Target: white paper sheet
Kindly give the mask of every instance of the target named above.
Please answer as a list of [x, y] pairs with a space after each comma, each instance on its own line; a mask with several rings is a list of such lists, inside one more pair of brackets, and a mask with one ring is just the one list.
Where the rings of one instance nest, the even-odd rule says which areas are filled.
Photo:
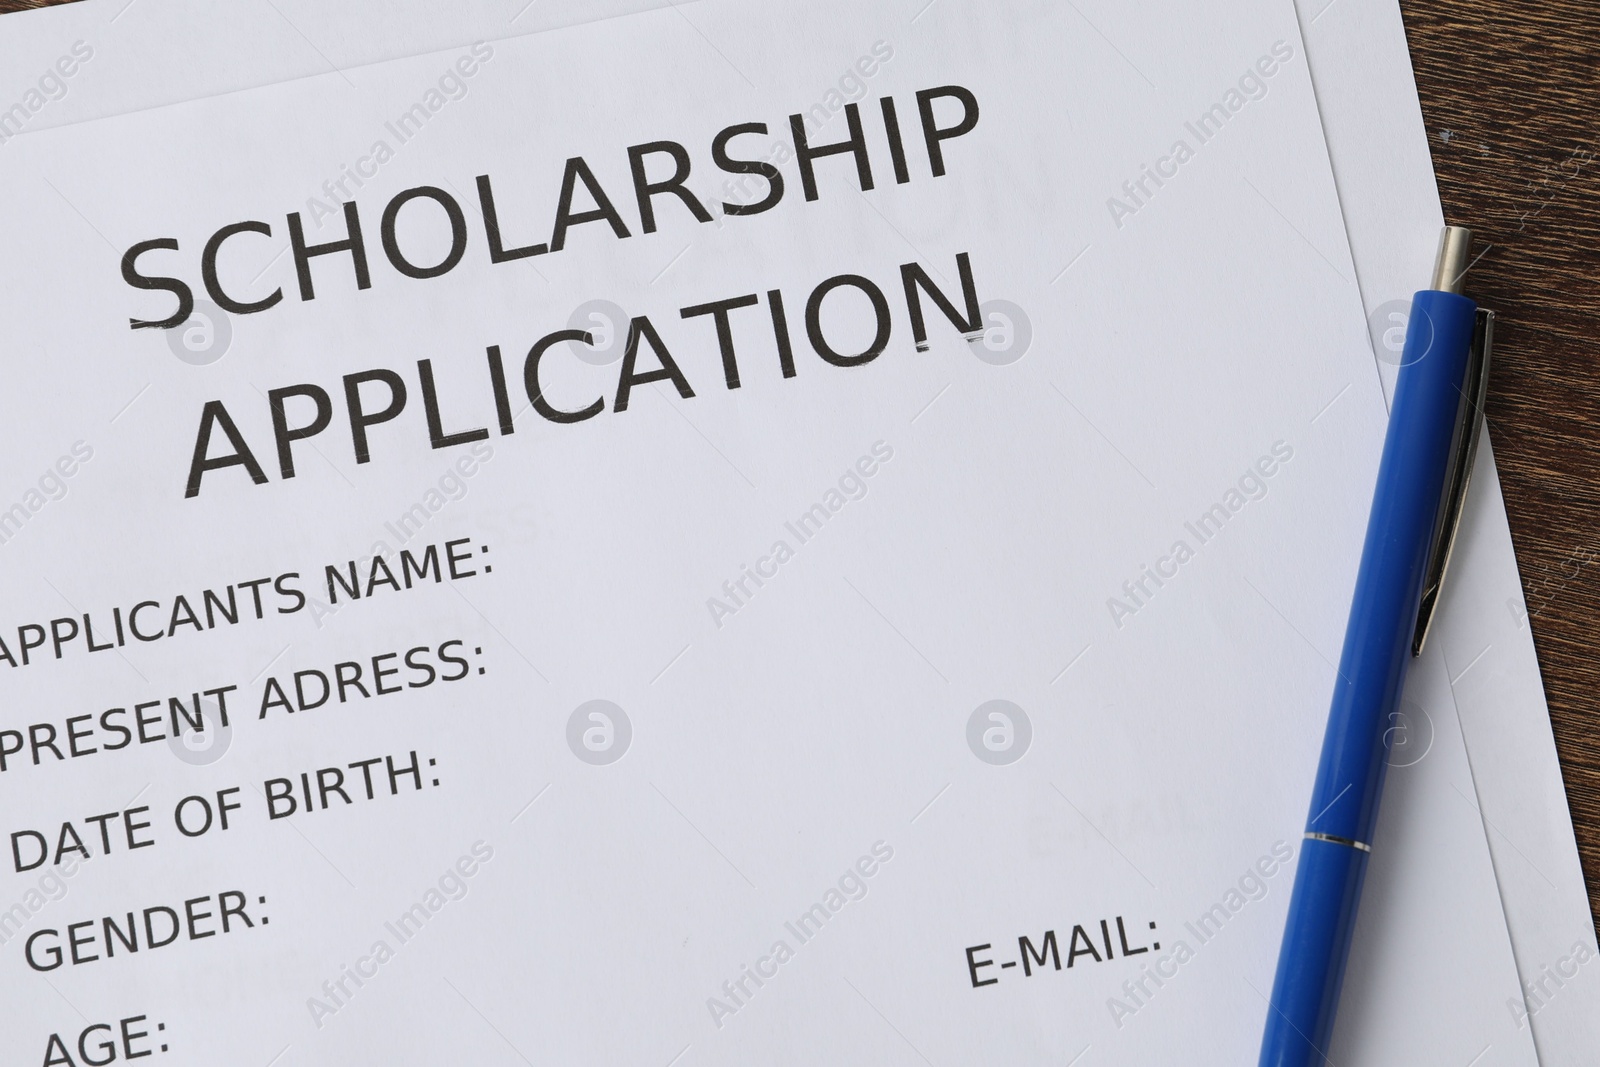
[[[318, 33], [316, 36], [317, 44], [311, 49], [318, 54], [315, 62], [310, 57], [303, 57], [310, 69], [316, 69], [319, 63], [324, 62], [324, 57], [328, 55], [335, 55], [341, 63], [346, 60], [345, 54], [340, 53], [338, 47], [329, 42], [341, 40], [337, 34], [328, 34]], [[84, 107], [84, 101], [88, 101], [85, 113], [92, 113], [94, 109], [96, 98], [86, 93], [80, 93], [77, 97], [73, 97], [69, 94], [68, 98], [59, 102], [67, 107], [77, 106]], [[233, 70], [229, 72], [236, 78], [252, 78], [251, 70], [253, 69], [251, 64], [244, 64], [242, 70]], [[284, 48], [285, 55], [293, 57], [293, 48]], [[1372, 904], [1373, 897], [1369, 894], [1369, 907], [1376, 909], [1376, 905]], [[97, 69], [103, 71], [110, 69], [110, 65], [104, 65]], [[1389, 817], [1386, 813], [1386, 826], [1385, 833], [1391, 832], [1387, 827]], [[459, 28], [462, 23], [458, 23], [451, 27], [453, 31]], [[1379, 880], [1376, 872], [1379, 866], [1375, 866], [1375, 882]], [[43, 121], [47, 121], [46, 116], [42, 115], [38, 117]], [[534, 13], [530, 11], [525, 13], [525, 17], [530, 16]], [[357, 46], [361, 43], [357, 34], [356, 39]], [[1436, 760], [1430, 763], [1437, 765], [1440, 761]], [[66, 114], [65, 108], [59, 114]], [[175, 90], [181, 96], [181, 90]], [[1356, 966], [1360, 967], [1359, 959]], [[1374, 912], [1381, 915], [1383, 912]], [[101, 56], [105, 54], [102, 49]], [[290, 62], [294, 63], [291, 57]]]
[[[1518, 963], [1527, 990], [1524, 1002], [1509, 1001], [1502, 1009], [1530, 1024], [1545, 1064], [1590, 1062], [1600, 1051], [1600, 956], [1546, 705], [1492, 452], [1492, 426], [1483, 443], [1434, 637], [1447, 662]], [[1398, 6], [1389, 0], [1341, 0], [1336, 4], [1302, 2], [1300, 8], [1312, 70], [1356, 265], [1387, 387], [1392, 388], [1394, 365], [1384, 334], [1402, 322], [1408, 294], [1430, 270], [1430, 248], [1443, 221]], [[1535, 612], [1558, 596], [1562, 575], [1537, 582]], [[1463, 789], [1462, 805], [1472, 805], [1473, 791]]]

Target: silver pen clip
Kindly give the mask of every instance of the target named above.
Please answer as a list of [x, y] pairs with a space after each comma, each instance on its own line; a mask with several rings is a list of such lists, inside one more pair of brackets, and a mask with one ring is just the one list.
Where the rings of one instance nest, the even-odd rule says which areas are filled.
[[1413, 656], [1420, 655], [1433, 620], [1461, 521], [1484, 419], [1484, 413], [1493, 343], [1494, 312], [1480, 307], [1476, 313], [1475, 325], [1439, 515], [1435, 527], [1412, 647]]

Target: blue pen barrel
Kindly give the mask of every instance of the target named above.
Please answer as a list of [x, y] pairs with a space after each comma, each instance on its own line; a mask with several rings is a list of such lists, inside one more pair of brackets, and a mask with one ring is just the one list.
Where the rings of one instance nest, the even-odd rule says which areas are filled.
[[1387, 765], [1387, 739], [1403, 689], [1428, 558], [1440, 509], [1474, 330], [1476, 306], [1468, 297], [1427, 289], [1415, 294], [1343, 649], [1335, 678], [1329, 718], [1264, 1032], [1260, 1067], [1307, 1067], [1325, 1064]]

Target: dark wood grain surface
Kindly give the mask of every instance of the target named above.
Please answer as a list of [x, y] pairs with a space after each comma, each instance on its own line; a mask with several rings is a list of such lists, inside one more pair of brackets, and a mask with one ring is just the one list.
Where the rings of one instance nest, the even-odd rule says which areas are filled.
[[1473, 295], [1498, 312], [1488, 419], [1592, 907], [1600, 915], [1600, 582], [1600, 81], [1600, 1], [1548, 0], [1534, 5], [1496, 0], [1467, 5], [1442, 0], [1401, 0], [1446, 218], [1474, 229], [1479, 241], [1493, 245], [1472, 270]]
[[[1499, 313], [1489, 410], [1490, 426], [1592, 907], [1600, 915], [1600, 520], [1600, 85], [1600, 0], [1544, 0], [1536, 5], [1495, 0], [1466, 5], [1451, 0], [1401, 0], [1446, 217], [1473, 228], [1490, 249], [1473, 268], [1473, 294]], [[42, 6], [57, 0], [0, 0], [0, 13]]]

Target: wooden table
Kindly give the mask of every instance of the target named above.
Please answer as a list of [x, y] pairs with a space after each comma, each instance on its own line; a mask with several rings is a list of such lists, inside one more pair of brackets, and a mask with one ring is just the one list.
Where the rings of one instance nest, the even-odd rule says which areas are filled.
[[1401, 0], [1446, 218], [1470, 227], [1491, 248], [1472, 270], [1473, 295], [1498, 312], [1488, 418], [1592, 908], [1600, 915], [1600, 662], [1600, 452], [1600, 114], [1600, 9], [1595, 0], [1544, 0], [1536, 5], [1494, 0], [1468, 5], [1442, 0]]
[[[1600, 665], [1594, 660], [1600, 649], [1600, 445], [1600, 88], [1600, 0], [1545, 0], [1537, 5], [1490, 0], [1464, 6], [1449, 0], [1401, 0], [1446, 216], [1474, 229], [1480, 241], [1494, 246], [1473, 268], [1473, 294], [1499, 313], [1488, 417], [1593, 911], [1600, 915]], [[0, 0], [0, 13], [44, 5], [60, 0]]]

